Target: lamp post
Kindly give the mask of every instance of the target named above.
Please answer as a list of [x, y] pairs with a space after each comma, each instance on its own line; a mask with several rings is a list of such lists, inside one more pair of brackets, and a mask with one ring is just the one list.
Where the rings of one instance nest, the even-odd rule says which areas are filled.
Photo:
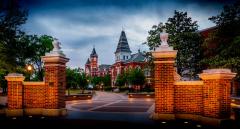
[[[30, 82], [30, 78], [34, 68], [33, 67], [31, 64], [27, 64], [26, 66], [26, 70], [28, 74], [29, 72], [29, 80]], [[24, 85], [22, 85], [22, 103], [23, 113], [23, 117], [25, 113], [25, 109], [24, 98], [25, 98], [24, 95]]]
[[29, 82], [31, 78], [31, 75], [33, 71], [34, 68], [33, 67], [31, 64], [27, 64], [26, 66], [26, 70], [29, 75]]

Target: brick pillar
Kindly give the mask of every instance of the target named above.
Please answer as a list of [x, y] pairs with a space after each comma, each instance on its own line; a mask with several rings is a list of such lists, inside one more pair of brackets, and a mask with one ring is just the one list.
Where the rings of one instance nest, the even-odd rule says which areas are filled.
[[211, 69], [209, 70], [204, 70], [202, 74], [200, 74], [200, 78], [203, 79], [204, 83], [203, 90], [203, 116], [208, 117], [220, 119], [226, 119], [230, 118], [231, 108], [230, 104], [231, 104], [230, 94], [231, 86], [231, 81], [236, 75], [236, 73], [232, 73], [229, 69]]
[[160, 49], [154, 52], [152, 52], [152, 54], [154, 58], [154, 65], [155, 65], [154, 70], [154, 74], [155, 94], [155, 112], [152, 117], [154, 118], [152, 119], [165, 119], [163, 120], [170, 119], [174, 119], [174, 69], [175, 71], [174, 65], [177, 52], [177, 51], [171, 48], [167, 49]]
[[22, 116], [23, 114], [23, 99], [22, 101], [23, 93], [23, 81], [25, 78], [22, 74], [12, 73], [11, 73], [4, 77], [7, 81], [8, 85], [8, 98], [7, 103], [8, 101], [8, 107], [6, 111], [6, 115], [9, 116]]
[[55, 48], [49, 53], [42, 57], [43, 63], [44, 61], [45, 73], [45, 79], [46, 93], [45, 104], [45, 108], [43, 111], [43, 115], [50, 116], [55, 116], [64, 115], [66, 114], [65, 103], [65, 99], [66, 79], [66, 64], [69, 60], [69, 59], [65, 57], [65, 56], [60, 49], [59, 44], [59, 42], [55, 40], [53, 43], [53, 44]]

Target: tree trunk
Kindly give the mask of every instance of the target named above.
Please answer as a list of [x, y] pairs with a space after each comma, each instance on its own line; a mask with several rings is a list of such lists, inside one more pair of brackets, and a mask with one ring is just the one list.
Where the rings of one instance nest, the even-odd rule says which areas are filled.
[[68, 88], [68, 96], [70, 96], [70, 88]]

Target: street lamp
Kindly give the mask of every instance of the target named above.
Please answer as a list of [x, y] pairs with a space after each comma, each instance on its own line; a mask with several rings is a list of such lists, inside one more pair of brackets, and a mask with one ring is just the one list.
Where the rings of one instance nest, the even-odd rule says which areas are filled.
[[[32, 73], [34, 68], [33, 67], [31, 64], [27, 64], [26, 66], [26, 70], [29, 74], [29, 79], [30, 81], [31, 73]], [[24, 85], [22, 85], [22, 104], [23, 112], [23, 116], [25, 113], [25, 109], [24, 98], [25, 100], [24, 93]]]

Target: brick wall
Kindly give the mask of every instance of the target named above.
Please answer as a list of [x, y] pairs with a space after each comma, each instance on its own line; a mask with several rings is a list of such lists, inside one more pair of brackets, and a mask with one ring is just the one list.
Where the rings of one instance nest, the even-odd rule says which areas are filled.
[[23, 83], [24, 85], [24, 107], [27, 108], [43, 108], [45, 107], [46, 91], [45, 83], [43, 82], [25, 82]]
[[[173, 63], [156, 63], [155, 66], [155, 103], [156, 103], [155, 108], [155, 112], [158, 113], [167, 113], [165, 114], [173, 113], [173, 112], [174, 106], [173, 108], [174, 102], [174, 87], [173, 82], [174, 84], [174, 78], [173, 74], [174, 68]], [[167, 58], [166, 60], [168, 60]]]
[[216, 79], [212, 80], [204, 80], [205, 87], [204, 85], [203, 90], [203, 103], [204, 107], [203, 112], [203, 116], [218, 118], [226, 118], [230, 117], [231, 108], [230, 105], [231, 101], [230, 96], [230, 80], [219, 80]]
[[174, 98], [174, 112], [184, 114], [195, 114], [200, 115], [202, 114], [203, 104], [203, 93], [202, 95], [203, 87], [203, 82], [201, 81], [191, 82], [193, 81], [180, 81], [182, 82], [177, 82], [175, 83]]
[[8, 109], [22, 109], [22, 88], [23, 86], [22, 81], [8, 81]]
[[45, 66], [46, 76], [45, 74], [46, 92], [46, 97], [45, 108], [52, 109], [61, 108], [65, 108], [65, 91], [66, 79], [65, 70], [65, 66], [60, 66], [62, 65], [56, 66], [52, 66], [50, 65], [48, 66], [49, 65]]
[[161, 119], [166, 119], [166, 113], [172, 120], [172, 115], [177, 114], [191, 114], [220, 119], [229, 119], [231, 111], [230, 102], [230, 98], [231, 82], [232, 78], [236, 76], [236, 73], [232, 73], [229, 69], [215, 69], [205, 70], [200, 74], [200, 78], [204, 81], [178, 81], [175, 76], [176, 76], [174, 69], [174, 62], [177, 52], [173, 50], [164, 50], [160, 51], [151, 52], [154, 58], [155, 70], [154, 68], [155, 98], [155, 114], [152, 118]]

